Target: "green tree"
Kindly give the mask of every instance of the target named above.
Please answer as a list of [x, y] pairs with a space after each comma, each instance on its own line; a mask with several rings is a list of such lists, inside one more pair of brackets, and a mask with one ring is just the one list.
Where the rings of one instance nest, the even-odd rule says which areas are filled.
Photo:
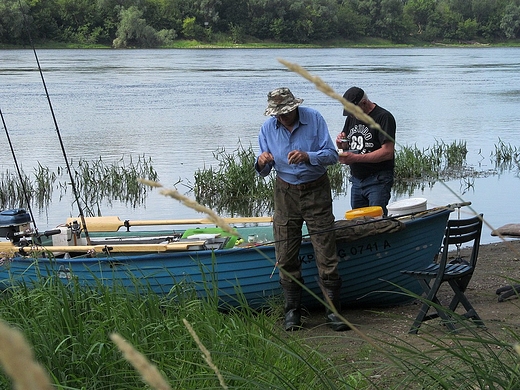
[[[222, 0], [219, 9], [219, 20], [215, 23], [215, 27], [220, 31], [224, 32], [228, 31], [236, 37], [239, 35], [243, 38], [248, 34], [252, 34], [249, 30], [250, 21], [248, 17], [248, 1], [238, 0]], [[236, 33], [239, 31], [238, 35]]]
[[370, 22], [368, 17], [358, 12], [358, 9], [354, 1], [350, 0], [344, 0], [339, 6], [337, 14], [338, 16], [338, 27], [339, 36], [348, 39], [356, 39], [366, 35], [368, 26]]
[[410, 30], [409, 24], [404, 16], [403, 9], [403, 2], [400, 0], [381, 0], [382, 17], [380, 21], [381, 31], [381, 37], [390, 39], [395, 42], [403, 42], [409, 34]]
[[289, 11], [295, 19], [295, 34], [296, 41], [302, 42], [311, 41], [317, 41], [330, 39], [337, 36], [338, 26], [339, 21], [337, 16], [338, 10], [338, 5], [336, 1], [328, 0], [303, 0], [298, 2], [294, 2], [289, 6]]
[[143, 10], [143, 17], [152, 25], [158, 30], [169, 30], [180, 31], [182, 27], [182, 22], [184, 15], [185, 2], [182, 0], [147, 0], [146, 5]]
[[474, 19], [467, 19], [458, 23], [457, 35], [458, 39], [465, 40], [471, 40], [475, 38], [478, 27], [478, 22]]
[[20, 8], [20, 3], [16, 0], [3, 0], [0, 4], [0, 43], [11, 43], [11, 44], [28, 42], [27, 35], [25, 29], [25, 19], [30, 20], [28, 15], [23, 14], [28, 8], [26, 4], [22, 4], [22, 8]]
[[30, 25], [31, 35], [34, 40], [42, 40], [61, 41], [61, 30], [58, 23], [59, 17], [58, 8], [53, 0], [32, 0], [29, 4], [30, 8], [29, 14], [32, 16], [32, 21]]
[[284, 39], [281, 37], [286, 36], [283, 24], [287, 23], [285, 18], [289, 4], [289, 0], [248, 0], [248, 19], [250, 22], [248, 29], [249, 34], [258, 38], [259, 39]]
[[368, 30], [368, 35], [371, 36], [384, 38], [397, 42], [403, 41], [408, 32], [407, 24], [403, 14], [403, 2], [400, 0], [369, 0], [360, 2], [360, 12], [370, 18], [370, 22]]
[[478, 23], [478, 28], [477, 35], [487, 40], [503, 37], [503, 33], [500, 28], [500, 21], [504, 12], [506, 4], [505, 0], [472, 0], [472, 16]]
[[506, 38], [511, 39], [517, 38], [519, 34], [520, 28], [520, 5], [510, 2], [506, 7], [502, 18], [500, 22], [500, 27], [504, 34]]
[[113, 43], [113, 46], [117, 48], [133, 46], [138, 47], [156, 47], [159, 43], [156, 30], [147, 24], [145, 19], [142, 18], [143, 12], [139, 10], [136, 6], [131, 6], [130, 8], [121, 10], [120, 15], [120, 22], [116, 34], [116, 38]]
[[426, 32], [425, 36], [433, 40], [450, 40], [457, 39], [457, 31], [460, 21], [462, 21], [462, 15], [453, 11], [447, 2], [442, 0], [436, 5], [436, 10], [427, 26]]
[[96, 4], [88, 0], [56, 0], [56, 2], [59, 18], [58, 22], [61, 27], [62, 37], [61, 39], [69, 42], [90, 43], [96, 43], [98, 40], [107, 41], [109, 36], [103, 29], [103, 20], [98, 11], [99, 9]]
[[411, 20], [417, 28], [417, 34], [421, 35], [435, 12], [436, 0], [410, 0], [403, 6], [403, 11]]
[[203, 35], [203, 30], [202, 26], [198, 25], [196, 22], [196, 18], [194, 17], [188, 17], [184, 19], [182, 27], [182, 33], [185, 38], [190, 39], [200, 39]]

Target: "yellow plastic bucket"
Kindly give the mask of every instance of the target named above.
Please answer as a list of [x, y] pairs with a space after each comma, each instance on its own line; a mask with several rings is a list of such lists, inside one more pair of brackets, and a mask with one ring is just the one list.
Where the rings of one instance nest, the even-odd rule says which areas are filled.
[[359, 208], [350, 210], [345, 213], [345, 219], [350, 220], [363, 217], [381, 217], [383, 214], [383, 210], [381, 206], [368, 206], [370, 207]]

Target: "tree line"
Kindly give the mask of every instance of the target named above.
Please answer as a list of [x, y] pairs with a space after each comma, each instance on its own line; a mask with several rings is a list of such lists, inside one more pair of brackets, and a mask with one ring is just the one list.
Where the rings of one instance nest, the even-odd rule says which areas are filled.
[[349, 40], [354, 41], [369, 38], [380, 38], [394, 43], [451, 42], [477, 41], [483, 43], [492, 43], [518, 39], [520, 32], [520, 0], [3, 0], [0, 4], [0, 44], [27, 45], [31, 41], [39, 43], [59, 42], [86, 45], [110, 45], [114, 47], [157, 47], [173, 45], [176, 40], [194, 40], [210, 43], [234, 42], [239, 43], [267, 41], [285, 43], [320, 43]]

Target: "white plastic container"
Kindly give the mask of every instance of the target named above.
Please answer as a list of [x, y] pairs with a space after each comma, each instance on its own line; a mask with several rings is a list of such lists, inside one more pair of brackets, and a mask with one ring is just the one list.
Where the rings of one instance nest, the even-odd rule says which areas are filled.
[[388, 205], [387, 208], [389, 216], [398, 216], [418, 212], [425, 211], [427, 208], [427, 198], [408, 198], [410, 199], [405, 199], [397, 201]]
[[74, 236], [69, 228], [65, 227], [57, 227], [60, 229], [61, 233], [52, 236], [52, 240], [53, 246], [79, 246], [88, 245], [85, 237], [80, 238], [79, 240]]

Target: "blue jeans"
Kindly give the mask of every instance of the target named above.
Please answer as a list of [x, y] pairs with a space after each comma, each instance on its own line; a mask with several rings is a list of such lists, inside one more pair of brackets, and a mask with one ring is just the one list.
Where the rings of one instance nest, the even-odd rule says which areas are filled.
[[374, 174], [364, 179], [359, 179], [355, 177], [351, 176], [350, 180], [352, 184], [351, 189], [351, 205], [352, 209], [373, 206], [382, 206], [384, 215], [387, 215], [387, 206], [391, 196], [391, 190], [394, 180], [392, 171], [383, 171], [376, 174]]

